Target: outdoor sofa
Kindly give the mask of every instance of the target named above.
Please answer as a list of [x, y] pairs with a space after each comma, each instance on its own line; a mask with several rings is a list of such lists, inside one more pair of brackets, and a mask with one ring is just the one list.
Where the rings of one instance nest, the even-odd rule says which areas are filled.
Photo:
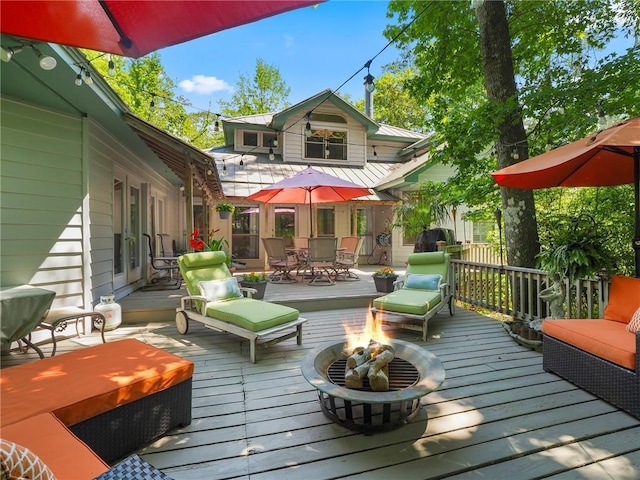
[[[19, 454], [22, 446], [27, 449], [59, 479], [92, 479], [110, 471], [110, 465], [128, 456], [143, 446], [164, 435], [171, 429], [191, 424], [191, 409], [193, 362], [134, 339], [125, 339], [82, 349], [22, 365], [6, 368], [0, 371], [0, 422], [3, 452], [2, 467], [15, 463], [15, 459], [7, 458], [6, 447]], [[35, 478], [32, 471], [29, 478]], [[143, 478], [134, 475], [129, 478]]]
[[640, 346], [640, 287], [640, 278], [613, 276], [607, 305], [604, 311], [602, 319], [556, 319], [543, 321], [543, 367], [545, 371], [552, 372], [635, 416], [640, 419], [640, 357], [638, 353]]

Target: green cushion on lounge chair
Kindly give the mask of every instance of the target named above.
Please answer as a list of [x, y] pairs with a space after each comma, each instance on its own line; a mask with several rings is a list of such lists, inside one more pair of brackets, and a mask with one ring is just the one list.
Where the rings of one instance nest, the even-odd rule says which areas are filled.
[[207, 315], [233, 324], [254, 332], [258, 332], [296, 320], [299, 316], [298, 310], [286, 306], [254, 299], [246, 298], [240, 298], [232, 301], [224, 302], [214, 302], [207, 305]]
[[430, 309], [437, 305], [441, 300], [441, 294], [437, 291], [425, 291], [410, 289], [400, 289], [387, 294], [374, 300], [374, 307], [379, 310], [418, 315], [423, 315]]

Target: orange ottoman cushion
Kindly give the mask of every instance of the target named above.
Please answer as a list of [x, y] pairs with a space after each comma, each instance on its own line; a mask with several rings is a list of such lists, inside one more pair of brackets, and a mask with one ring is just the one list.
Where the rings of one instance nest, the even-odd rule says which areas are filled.
[[600, 319], [561, 319], [557, 320], [543, 320], [543, 333], [594, 355], [624, 367], [634, 370], [636, 364], [635, 335], [625, 330], [626, 325], [620, 322]]
[[193, 377], [193, 363], [182, 358], [134, 339], [127, 339], [99, 345], [18, 366], [0, 370], [0, 420], [2, 425], [9, 425], [41, 413], [52, 412], [67, 426], [71, 426], [117, 407], [171, 387]]
[[44, 413], [2, 428], [2, 438], [27, 448], [38, 457], [51, 471], [57, 479], [89, 479], [94, 478], [109, 470], [109, 466], [105, 463], [85, 444], [71, 432], [51, 413]]

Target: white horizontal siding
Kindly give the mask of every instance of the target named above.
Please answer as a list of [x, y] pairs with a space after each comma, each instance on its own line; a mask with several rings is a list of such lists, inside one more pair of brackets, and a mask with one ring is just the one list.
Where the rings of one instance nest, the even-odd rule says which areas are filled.
[[2, 173], [0, 184], [2, 242], [0, 252], [1, 267], [0, 280], [3, 286], [29, 284], [55, 290], [57, 295], [53, 306], [82, 305], [82, 159], [82, 118], [39, 108], [16, 101], [3, 99], [0, 105], [2, 120], [0, 143], [2, 150], [0, 158]]

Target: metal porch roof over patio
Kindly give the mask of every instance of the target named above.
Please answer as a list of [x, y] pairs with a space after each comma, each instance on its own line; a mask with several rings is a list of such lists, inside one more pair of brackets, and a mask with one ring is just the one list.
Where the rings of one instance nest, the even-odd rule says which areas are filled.
[[[223, 160], [226, 167], [226, 174], [220, 176], [221, 183], [225, 197], [245, 197], [275, 183], [293, 175], [307, 168], [307, 163], [285, 163], [280, 160], [269, 160], [267, 156], [263, 155], [228, 153], [221, 149], [216, 149], [209, 152], [215, 159], [220, 173]], [[389, 175], [390, 171], [397, 163], [368, 162], [363, 168], [311, 165], [316, 169], [342, 179], [370, 188]], [[400, 200], [385, 191], [374, 191], [374, 194], [356, 199], [354, 201], [396, 202]], [[239, 165], [242, 158], [244, 165]]]

